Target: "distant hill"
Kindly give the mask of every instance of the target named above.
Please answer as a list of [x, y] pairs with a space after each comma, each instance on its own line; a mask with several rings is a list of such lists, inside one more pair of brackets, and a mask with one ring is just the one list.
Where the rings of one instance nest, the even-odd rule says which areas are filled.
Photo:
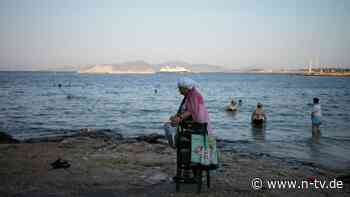
[[79, 70], [79, 73], [89, 73], [108, 74], [124, 74], [122, 73], [131, 74], [150, 74], [155, 73], [153, 66], [143, 61], [134, 61], [132, 62], [127, 62], [119, 64], [109, 64], [95, 65], [84, 68]]
[[161, 67], [168, 66], [173, 67], [177, 66], [179, 67], [183, 67], [191, 71], [192, 72], [198, 73], [203, 72], [230, 72], [230, 70], [225, 68], [221, 66], [212, 65], [206, 64], [192, 64], [182, 61], [177, 60], [173, 61], [170, 61], [155, 65], [154, 66], [155, 70], [159, 71]]
[[223, 67], [221, 66], [212, 65], [206, 64], [193, 64], [192, 66], [191, 64], [190, 70], [193, 72], [231, 72], [231, 70]]
[[206, 72], [232, 72], [232, 70], [225, 68], [221, 66], [206, 64], [191, 64], [187, 62], [183, 61], [176, 60], [174, 61], [170, 61], [159, 64], [152, 65], [144, 61], [136, 61], [128, 62], [117, 64], [104, 64], [89, 66], [79, 70], [79, 73], [97, 73], [104, 74], [135, 73], [141, 73], [139, 74], [148, 73], [152, 73], [159, 72], [162, 67], [183, 67], [191, 72], [199, 73]]

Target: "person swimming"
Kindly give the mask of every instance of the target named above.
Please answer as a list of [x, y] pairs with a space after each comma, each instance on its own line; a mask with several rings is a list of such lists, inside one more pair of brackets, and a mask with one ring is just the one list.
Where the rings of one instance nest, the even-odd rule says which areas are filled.
[[236, 111], [237, 109], [237, 103], [234, 99], [230, 99], [232, 100], [230, 101], [228, 106], [226, 107], [226, 111]]
[[251, 120], [252, 124], [257, 126], [259, 125], [263, 125], [266, 121], [266, 115], [263, 109], [263, 105], [259, 102], [257, 104], [257, 108], [255, 110], [252, 114], [251, 116]]

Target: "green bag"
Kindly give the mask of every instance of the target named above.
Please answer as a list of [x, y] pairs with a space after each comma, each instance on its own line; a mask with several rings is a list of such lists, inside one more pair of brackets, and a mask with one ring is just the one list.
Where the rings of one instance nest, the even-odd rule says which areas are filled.
[[216, 169], [218, 166], [218, 152], [216, 144], [216, 139], [214, 136], [202, 135], [192, 134], [191, 137], [191, 163], [197, 165], [206, 166], [212, 169]]

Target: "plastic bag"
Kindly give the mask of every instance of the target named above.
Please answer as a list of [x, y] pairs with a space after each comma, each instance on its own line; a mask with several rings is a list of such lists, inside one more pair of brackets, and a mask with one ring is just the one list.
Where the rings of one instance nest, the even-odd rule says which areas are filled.
[[191, 137], [191, 163], [194, 164], [208, 167], [211, 169], [216, 169], [218, 166], [219, 161], [218, 160], [218, 151], [216, 143], [216, 139], [214, 136], [202, 135], [192, 134]]

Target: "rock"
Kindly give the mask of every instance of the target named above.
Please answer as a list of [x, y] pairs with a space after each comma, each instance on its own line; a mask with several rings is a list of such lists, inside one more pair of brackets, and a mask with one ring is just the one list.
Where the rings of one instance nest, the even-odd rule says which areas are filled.
[[19, 143], [19, 140], [15, 139], [10, 135], [4, 132], [0, 132], [0, 144], [4, 144], [15, 143]]
[[80, 129], [80, 132], [81, 134], [90, 133], [96, 132], [96, 130], [91, 128], [84, 128]]
[[124, 138], [122, 134], [118, 133], [113, 133], [112, 138], [115, 140], [123, 140]]
[[72, 139], [71, 138], [67, 138], [67, 139], [62, 140], [60, 143], [59, 147], [64, 148], [73, 148], [74, 147], [73, 143], [74, 144]]
[[153, 133], [149, 135], [145, 135], [137, 137], [136, 139], [140, 141], [144, 141], [150, 143], [161, 143], [157, 140], [159, 139], [163, 139], [166, 138], [162, 135], [155, 133]]
[[97, 130], [89, 128], [84, 128], [80, 130], [79, 135], [82, 136], [88, 137], [96, 139], [97, 138], [105, 140], [103, 141], [118, 140], [122, 140], [123, 138], [122, 134], [113, 132], [113, 131], [109, 129]]
[[166, 174], [160, 171], [156, 170], [146, 170], [145, 174], [141, 177], [144, 178], [145, 178], [145, 182], [152, 185], [167, 181], [168, 179], [169, 181], [169, 176]]
[[140, 141], [134, 138], [128, 138], [126, 139], [125, 139], [121, 142], [124, 144], [131, 144], [139, 142]]
[[63, 139], [67, 136], [49, 136], [51, 137], [46, 137], [32, 138], [24, 140], [23, 142], [28, 143], [33, 143], [48, 142], [59, 142], [63, 140], [65, 140]]

